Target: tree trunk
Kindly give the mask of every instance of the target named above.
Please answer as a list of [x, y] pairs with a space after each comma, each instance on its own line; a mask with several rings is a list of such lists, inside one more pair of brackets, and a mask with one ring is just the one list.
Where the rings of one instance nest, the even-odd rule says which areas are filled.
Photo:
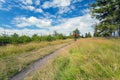
[[118, 35], [120, 38], [120, 25], [118, 28]]
[[113, 33], [114, 38], [116, 35], [115, 34], [115, 30]]

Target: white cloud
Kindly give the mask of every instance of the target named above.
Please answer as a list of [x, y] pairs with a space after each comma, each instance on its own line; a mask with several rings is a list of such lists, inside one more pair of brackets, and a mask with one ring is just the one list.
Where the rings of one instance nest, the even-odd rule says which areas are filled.
[[84, 33], [89, 32], [93, 33], [93, 27], [92, 27], [95, 22], [99, 22], [95, 19], [91, 18], [90, 14], [86, 14], [86, 15], [74, 18], [67, 19], [63, 19], [64, 22], [62, 24], [52, 27], [50, 27], [50, 31], [53, 32], [55, 30], [58, 32], [62, 33], [67, 34], [67, 35], [75, 29], [78, 28], [82, 34], [86, 34]]
[[36, 0], [35, 3], [36, 5], [40, 5], [40, 0]]
[[71, 3], [81, 2], [84, 0], [70, 0], [73, 2]]
[[23, 4], [21, 8], [24, 9], [31, 11], [37, 12], [38, 13], [42, 13], [44, 11], [40, 8], [35, 8], [35, 7], [30, 5], [29, 7], [29, 5], [25, 6]]
[[87, 9], [82, 10], [81, 12], [84, 14], [88, 14], [90, 11], [91, 10], [87, 8]]
[[66, 6], [68, 7], [60, 7], [58, 13], [58, 14], [62, 14], [70, 12], [75, 9], [75, 6], [69, 6], [71, 7]]
[[24, 17], [18, 17], [13, 20], [13, 24], [14, 24], [18, 27], [25, 27], [32, 26], [41, 27], [39, 28], [44, 27], [52, 26], [51, 25], [51, 20], [45, 19], [40, 19], [32, 16], [28, 18]]
[[[23, 0], [22, 2], [23, 4], [22, 3], [20, 8], [23, 9], [24, 9], [35, 12], [42, 13], [44, 11], [40, 8], [36, 8], [36, 7], [31, 4], [33, 4], [32, 0]], [[40, 0], [36, 0], [35, 2], [34, 0], [34, 4], [38, 6], [40, 5]], [[25, 5], [23, 5], [24, 3]]]
[[33, 4], [32, 0], [19, 0], [24, 4], [26, 5], [31, 4], [29, 5]]
[[[60, 14], [67, 13], [69, 11], [73, 11], [71, 10], [75, 9], [75, 6], [71, 6], [69, 5], [73, 2], [78, 2], [76, 1], [80, 2], [83, 0], [54, 0], [52, 1], [47, 1], [43, 3], [45, 4], [41, 5], [41, 7], [46, 8], [54, 7], [58, 7], [59, 9], [58, 13]], [[33, 9], [33, 6], [23, 6], [27, 8], [25, 9], [31, 10], [32, 12], [32, 10], [36, 12], [42, 13], [44, 11], [41, 9], [34, 9], [35, 7]], [[40, 5], [40, 0], [36, 0], [35, 3], [36, 5]]]
[[[40, 7], [40, 0], [17, 0], [13, 2], [14, 4], [14, 2], [19, 4], [15, 5], [10, 5], [12, 4], [12, 0], [10, 1], [0, 0], [0, 10], [4, 10], [8, 11], [12, 8], [15, 7], [26, 10], [35, 12], [40, 13], [42, 13], [44, 11], [40, 8], [38, 8], [34, 5], [36, 5]], [[5, 4], [7, 3], [7, 6], [5, 7], [2, 6]], [[8, 3], [9, 3], [9, 4], [8, 5]]]
[[23, 7], [31, 11], [34, 11], [35, 9], [35, 7], [31, 6], [25, 6], [27, 7]]
[[[15, 22], [16, 26], [21, 27], [26, 27], [27, 29], [27, 26], [36, 26], [42, 28], [46, 28], [50, 31], [46, 31], [46, 30], [42, 33], [46, 34], [51, 33], [52, 35], [53, 31], [58, 31], [56, 32], [62, 33], [67, 35], [75, 29], [78, 28], [80, 30], [81, 34], [85, 34], [87, 32], [91, 32], [93, 35], [93, 30], [94, 30], [92, 26], [94, 26], [92, 25], [99, 22], [99, 21], [90, 17], [92, 16], [89, 14], [85, 14], [85, 15], [78, 17], [67, 19], [61, 19], [61, 21], [62, 23], [55, 26], [52, 26], [51, 23], [52, 21], [48, 19], [39, 19], [35, 17], [32, 16], [28, 18], [22, 17], [18, 17], [14, 19], [14, 24]], [[45, 26], [49, 26], [50, 27], [45, 27]], [[37, 31], [36, 29], [35, 33]]]
[[70, 4], [70, 0], [53, 0], [53, 5], [59, 7], [69, 6]]
[[35, 12], [42, 13], [44, 11], [40, 8], [38, 9], [36, 9]]
[[71, 9], [68, 7], [60, 7], [58, 13], [61, 14], [69, 12]]
[[0, 4], [1, 2], [5, 3], [5, 0], [0, 0]]
[[[0, 0], [0, 9], [9, 10], [14, 7], [20, 7], [18, 8], [23, 9], [35, 12], [42, 13], [43, 12], [42, 8], [41, 7], [45, 8], [56, 7], [60, 8], [60, 13], [64, 13], [68, 11], [69, 8], [64, 8], [64, 9], [60, 7], [66, 7], [70, 6], [70, 5], [72, 1], [70, 0], [57, 0], [47, 1], [42, 5], [40, 5], [40, 0], [17, 0], [13, 2], [14, 4], [14, 2], [19, 4], [17, 5], [9, 5], [9, 7], [7, 8], [5, 8], [1, 5], [5, 3], [5, 0]], [[38, 5], [41, 9], [37, 9], [36, 5], [37, 7]], [[12, 0], [11, 1], [7, 1], [8, 3], [12, 3]], [[73, 6], [72, 8], [74, 8]]]
[[69, 0], [55, 0], [51, 1], [47, 1], [41, 6], [44, 8], [57, 7], [65, 7], [70, 5], [71, 3], [71, 1]]
[[51, 2], [47, 1], [41, 6], [44, 8], [48, 8], [52, 7], [52, 6]]

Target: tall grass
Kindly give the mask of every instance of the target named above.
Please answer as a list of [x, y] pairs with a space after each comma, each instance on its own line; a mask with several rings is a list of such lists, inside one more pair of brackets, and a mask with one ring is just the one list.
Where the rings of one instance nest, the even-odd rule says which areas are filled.
[[25, 68], [27, 68], [28, 65], [36, 60], [45, 56], [49, 54], [56, 49], [59, 48], [69, 42], [71, 40], [60, 40], [56, 41], [50, 42], [45, 42], [37, 43], [35, 42], [26, 44], [14, 45], [9, 45], [0, 47], [0, 80], [7, 80], [12, 76]]
[[59, 41], [46, 42], [48, 41], [44, 42], [46, 41], [42, 42], [33, 42], [25, 44], [18, 44], [14, 45], [12, 44], [5, 46], [0, 46], [0, 58], [5, 57], [6, 57], [9, 56], [7, 57], [14, 55], [15, 53], [15, 55], [20, 53], [20, 54], [24, 52], [27, 52], [39, 49], [46, 46], [51, 45], [62, 43], [67, 42], [67, 40], [57, 40]]
[[[60, 56], [56, 58], [51, 61], [51, 64], [48, 65], [53, 65], [48, 69], [46, 69], [43, 73], [39, 73], [40, 71], [39, 72], [37, 71], [36, 75], [40, 74], [39, 75], [46, 73], [44, 72], [52, 73], [53, 80], [120, 80], [120, 39], [104, 39], [100, 38], [98, 39], [92, 38], [94, 39], [81, 39], [73, 44], [70, 48], [67, 49], [67, 51], [63, 52], [62, 51]], [[37, 77], [37, 79], [35, 80], [51, 80], [50, 78], [42, 79], [40, 78], [42, 77]], [[33, 80], [34, 80], [35, 75], [32, 75], [34, 78], [30, 78]], [[46, 76], [48, 75], [44, 75], [44, 77]], [[44, 70], [46, 68], [45, 66]], [[51, 69], [53, 70], [50, 70]]]

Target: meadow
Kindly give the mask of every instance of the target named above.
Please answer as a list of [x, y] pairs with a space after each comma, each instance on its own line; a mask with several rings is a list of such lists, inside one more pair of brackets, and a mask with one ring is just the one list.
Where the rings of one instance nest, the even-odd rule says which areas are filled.
[[28, 65], [39, 59], [44, 57], [45, 56], [49, 54], [55, 50], [65, 45], [71, 41], [72, 40], [57, 40], [55, 41], [48, 42], [48, 41], [37, 42], [33, 42], [22, 44], [9, 44], [5, 46], [0, 46], [0, 80], [7, 80], [12, 76], [24, 69], [28, 67]]
[[120, 39], [115, 39], [97, 38], [88, 38], [86, 39], [79, 39], [79, 40], [75, 42], [67, 48], [59, 53], [59, 55], [55, 58], [51, 60], [45, 65], [40, 69], [38, 70], [34, 73], [29, 74], [24, 80], [120, 80]]

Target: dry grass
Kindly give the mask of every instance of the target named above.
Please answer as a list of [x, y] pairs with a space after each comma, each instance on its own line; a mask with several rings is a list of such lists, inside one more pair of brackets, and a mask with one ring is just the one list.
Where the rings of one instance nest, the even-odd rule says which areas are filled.
[[33, 74], [28, 76], [25, 80], [120, 80], [120, 39], [105, 39], [101, 38], [97, 39], [98, 38], [95, 38], [91, 39], [80, 39], [80, 40], [76, 42], [67, 49], [66, 50], [61, 52], [60, 56], [52, 60], [45, 65], [42, 70], [38, 70], [33, 76]]
[[[15, 54], [15, 55], [20, 53], [20, 54], [24, 52], [27, 52], [39, 49], [46, 46], [51, 45], [62, 43], [67, 42], [67, 39], [66, 41], [64, 40], [59, 40], [59, 41], [45, 42], [34, 42], [26, 44], [10, 45], [4, 46], [1, 47], [0, 45], [0, 58], [5, 57], [9, 56], [8, 57], [11, 55], [11, 56]], [[68, 41], [69, 41], [69, 40], [68, 39]]]
[[[53, 68], [54, 63], [53, 65], [54, 58], [50, 60], [46, 63], [46, 65], [41, 66], [43, 67], [39, 67], [41, 68], [37, 70], [37, 71], [29, 73], [24, 79], [25, 80], [54, 80], [54, 66]], [[57, 54], [56, 58], [57, 60], [57, 56], [61, 55], [61, 54], [64, 55], [63, 52], [66, 53], [69, 51], [67, 49], [71, 46], [68, 47], [64, 49], [60, 52], [59, 51], [60, 54]], [[66, 55], [66, 54], [65, 53], [65, 55]]]
[[36, 42], [26, 44], [16, 45], [9, 45], [2, 47], [0, 47], [0, 80], [8, 80], [9, 77], [17, 73], [28, 66], [31, 63], [38, 59], [43, 57], [56, 49], [57, 49], [64, 45], [70, 41], [72, 40], [60, 40], [58, 41], [48, 42], [34, 43]]

